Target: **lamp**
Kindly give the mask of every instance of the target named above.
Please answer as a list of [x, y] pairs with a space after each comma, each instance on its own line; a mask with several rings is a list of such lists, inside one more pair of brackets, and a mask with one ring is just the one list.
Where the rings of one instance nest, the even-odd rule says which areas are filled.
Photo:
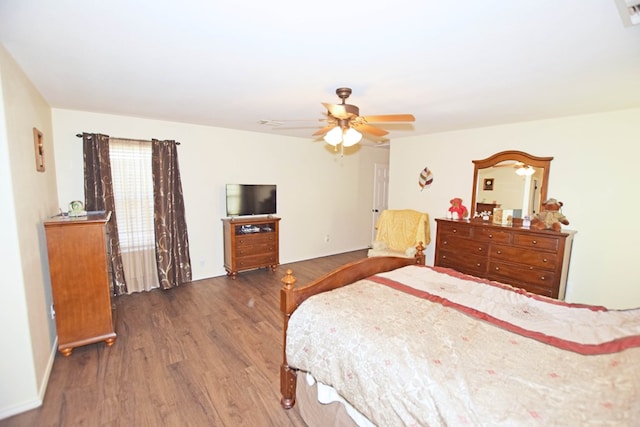
[[346, 127], [336, 126], [324, 135], [324, 139], [327, 143], [333, 146], [337, 146], [338, 144], [342, 143], [344, 147], [349, 147], [354, 145], [358, 143], [362, 138], [362, 134], [356, 130], [350, 127]]

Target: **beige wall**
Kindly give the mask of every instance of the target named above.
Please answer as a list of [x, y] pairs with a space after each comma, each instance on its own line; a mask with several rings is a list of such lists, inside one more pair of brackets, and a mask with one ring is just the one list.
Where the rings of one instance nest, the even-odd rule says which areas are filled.
[[[29, 81], [4, 48], [0, 45], [0, 78], [1, 82], [0, 129], [0, 202], [2, 206], [0, 217], [1, 246], [0, 265], [2, 272], [2, 297], [0, 301], [0, 340], [3, 344], [3, 353], [0, 364], [0, 418], [40, 405], [45, 392], [47, 379], [53, 362], [53, 347], [55, 343], [55, 323], [49, 316], [51, 294], [42, 221], [55, 211], [57, 200], [50, 111], [49, 106]], [[46, 172], [36, 172], [33, 138], [33, 126], [43, 132], [45, 142]]]
[[[577, 230], [568, 278], [567, 301], [604, 305], [611, 308], [640, 307], [640, 270], [635, 268], [640, 252], [636, 244], [640, 239], [640, 227], [634, 216], [640, 210], [640, 203], [635, 176], [640, 152], [638, 140], [638, 120], [640, 108], [620, 111], [450, 132], [393, 141], [390, 154], [390, 208], [408, 207], [428, 211], [432, 218], [445, 216], [451, 197], [461, 197], [468, 207], [472, 196], [473, 159], [482, 159], [502, 150], [521, 150], [537, 156], [552, 156], [548, 195], [564, 202], [563, 211], [571, 223], [567, 228]], [[418, 174], [426, 165], [434, 172], [434, 182], [431, 187], [421, 192], [417, 184]], [[433, 262], [435, 239], [428, 249], [428, 261]], [[435, 222], [431, 226], [435, 238]]]
[[[373, 194], [373, 163], [388, 163], [388, 149], [357, 146], [352, 154], [341, 157], [323, 143], [301, 138], [295, 138], [162, 121], [148, 120], [120, 116], [54, 109], [53, 116], [58, 178], [59, 205], [65, 211], [70, 200], [84, 199], [83, 183], [82, 142], [75, 135], [84, 131], [108, 134], [115, 137], [173, 139], [181, 142], [178, 152], [181, 170], [194, 279], [223, 275], [223, 247], [221, 218], [226, 216], [224, 187], [226, 183], [268, 183], [277, 185], [278, 216], [282, 218], [280, 225], [280, 262], [285, 263], [364, 248], [371, 242], [371, 210]], [[329, 235], [329, 242], [325, 242], [325, 235]]]

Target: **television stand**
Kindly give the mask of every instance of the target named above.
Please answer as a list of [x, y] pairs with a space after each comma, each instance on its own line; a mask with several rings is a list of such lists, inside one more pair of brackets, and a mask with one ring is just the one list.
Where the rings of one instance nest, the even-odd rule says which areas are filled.
[[235, 280], [239, 271], [261, 268], [269, 268], [274, 272], [279, 263], [279, 224], [280, 218], [269, 216], [271, 217], [243, 217], [223, 218], [224, 252], [224, 267], [228, 276]]

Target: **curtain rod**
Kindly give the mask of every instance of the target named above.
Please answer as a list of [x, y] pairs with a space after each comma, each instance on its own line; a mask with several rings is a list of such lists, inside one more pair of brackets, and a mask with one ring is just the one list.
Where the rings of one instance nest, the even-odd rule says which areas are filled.
[[[139, 142], [147, 142], [149, 143], [153, 141], [149, 140], [137, 139], [129, 138], [125, 138], [111, 137], [109, 138], [117, 139], [134, 141]], [[83, 138], [83, 134], [79, 133], [75, 135], [79, 138]], [[181, 143], [180, 142], [176, 142], [176, 145], [181, 145]]]

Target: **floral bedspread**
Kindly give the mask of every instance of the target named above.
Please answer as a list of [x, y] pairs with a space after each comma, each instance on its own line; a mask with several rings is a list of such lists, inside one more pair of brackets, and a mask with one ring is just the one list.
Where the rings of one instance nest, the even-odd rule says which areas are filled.
[[[287, 358], [290, 366], [309, 372], [319, 381], [336, 389], [347, 401], [378, 426], [461, 426], [468, 425], [507, 426], [640, 425], [640, 348], [632, 345], [596, 354], [585, 354], [548, 343], [538, 335], [526, 335], [535, 322], [528, 324], [499, 317], [499, 322], [491, 321], [495, 316], [489, 314], [483, 319], [482, 308], [465, 309], [467, 304], [459, 301], [451, 304], [459, 278], [425, 267], [411, 266], [309, 298], [290, 317], [287, 339]], [[571, 331], [589, 340], [588, 345], [624, 340], [639, 322], [640, 311], [620, 312], [624, 330], [616, 332], [615, 325], [606, 324], [607, 331], [601, 339], [597, 332], [581, 333], [588, 326], [583, 323], [545, 326], [543, 336], [559, 327], [560, 340], [572, 342]], [[405, 291], [391, 282], [434, 282], [431, 290], [419, 283], [420, 292]], [[531, 297], [538, 315], [548, 307], [557, 312], [558, 305]], [[566, 310], [585, 308], [559, 304]], [[422, 273], [434, 276], [424, 280], [417, 279]], [[515, 318], [522, 318], [523, 310], [515, 310]], [[496, 287], [473, 283], [479, 289]], [[587, 309], [595, 314], [604, 310]], [[517, 293], [507, 287], [503, 287], [506, 292]]]

